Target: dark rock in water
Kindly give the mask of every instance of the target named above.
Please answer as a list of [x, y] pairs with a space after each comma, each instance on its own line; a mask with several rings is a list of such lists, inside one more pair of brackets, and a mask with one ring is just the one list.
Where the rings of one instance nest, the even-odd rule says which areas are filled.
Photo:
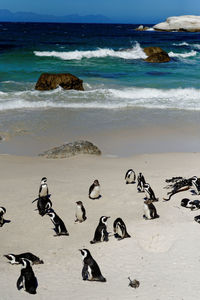
[[153, 63], [160, 63], [169, 62], [170, 60], [170, 58], [167, 52], [165, 52], [162, 48], [158, 47], [147, 47], [143, 49], [143, 50], [148, 57], [145, 60], [145, 61]]
[[68, 143], [58, 147], [53, 148], [40, 154], [39, 155], [39, 156], [43, 156], [47, 158], [67, 158], [75, 155], [82, 154], [101, 155], [101, 151], [99, 150], [97, 146], [88, 141], [76, 141], [72, 143]]
[[43, 73], [39, 78], [36, 84], [35, 89], [40, 91], [51, 90], [58, 88], [60, 85], [63, 89], [68, 90], [72, 89], [76, 90], [80, 90], [82, 91], [84, 90], [83, 85], [83, 81], [81, 80], [77, 77], [69, 73], [61, 74], [63, 73], [57, 74]]

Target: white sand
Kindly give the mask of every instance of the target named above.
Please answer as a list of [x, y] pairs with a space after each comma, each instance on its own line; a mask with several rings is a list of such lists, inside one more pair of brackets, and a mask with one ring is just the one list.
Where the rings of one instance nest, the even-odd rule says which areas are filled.
[[[200, 294], [199, 284], [200, 272], [200, 241], [199, 237], [200, 225], [193, 220], [194, 216], [200, 214], [198, 211], [191, 211], [180, 206], [180, 200], [185, 197], [193, 199], [200, 199], [199, 195], [193, 197], [189, 191], [175, 195], [168, 203], [161, 200], [168, 191], [164, 189], [165, 179], [175, 176], [184, 176], [188, 178], [194, 175], [199, 176], [200, 153], [172, 153], [163, 154], [140, 155], [129, 158], [112, 158], [83, 156], [60, 160], [50, 160], [41, 158], [19, 157], [4, 155], [0, 156], [1, 171], [0, 176], [0, 192], [1, 196], [0, 205], [6, 207], [7, 212], [4, 218], [11, 221], [0, 228], [0, 266], [1, 274], [0, 285], [1, 289], [0, 300], [15, 299], [27, 299], [31, 297], [38, 299], [60, 300], [65, 299], [115, 299], [184, 300], [197, 299]], [[21, 266], [10, 265], [2, 255], [9, 253], [19, 253], [30, 251], [44, 260], [44, 265], [32, 266], [39, 283], [36, 296], [32, 296], [22, 290], [18, 291], [16, 287], [16, 282], [20, 273]], [[57, 213], [64, 221], [69, 232], [69, 237], [54, 237], [53, 226], [48, 216], [41, 217], [35, 209], [37, 204], [30, 203], [37, 197], [40, 180], [43, 176], [47, 176], [53, 207]], [[136, 184], [126, 185], [124, 179], [125, 172], [131, 167], [137, 172], [142, 172], [159, 198], [159, 202], [155, 203], [160, 219], [146, 221], [142, 218], [143, 212], [143, 200], [144, 194], [137, 193]], [[104, 283], [83, 281], [81, 276], [82, 262], [79, 248], [88, 248], [99, 265], [103, 275], [108, 280]], [[108, 241], [92, 245], [88, 242], [93, 238], [94, 232], [99, 220], [102, 215], [112, 216], [108, 221], [108, 231], [112, 233]], [[116, 217], [122, 217], [132, 238], [118, 241], [112, 236], [113, 232], [112, 225]], [[95, 178], [101, 183], [102, 199], [93, 201], [88, 198], [88, 188]], [[81, 224], [74, 224], [75, 216], [75, 203], [78, 199], [82, 201], [86, 209], [87, 220]], [[137, 290], [128, 286], [128, 277], [135, 278], [140, 281], [140, 286]]]

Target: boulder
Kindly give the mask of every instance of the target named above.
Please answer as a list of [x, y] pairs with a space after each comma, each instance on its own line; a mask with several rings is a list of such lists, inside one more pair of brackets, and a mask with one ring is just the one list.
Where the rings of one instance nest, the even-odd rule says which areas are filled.
[[143, 50], [148, 57], [144, 60], [151, 63], [160, 63], [169, 62], [170, 60], [170, 58], [167, 52], [165, 52], [162, 48], [158, 47], [147, 47], [143, 49]]
[[36, 84], [35, 89], [40, 91], [51, 90], [58, 88], [60, 85], [63, 89], [68, 90], [72, 89], [76, 90], [80, 90], [82, 91], [84, 90], [83, 85], [83, 81], [81, 80], [77, 77], [69, 73], [63, 73], [65, 74], [59, 73], [60, 74], [43, 73], [39, 78]]
[[86, 141], [80, 140], [82, 141], [77, 141], [70, 143], [65, 144], [61, 146], [53, 148], [44, 152], [40, 154], [39, 155], [39, 156], [43, 156], [47, 158], [66, 158], [81, 154], [101, 155], [101, 152], [97, 146], [88, 141]]
[[175, 16], [167, 18], [165, 22], [162, 22], [153, 26], [154, 29], [160, 31], [175, 31], [194, 32], [200, 32], [200, 16], [190, 15], [184, 15], [182, 16]]
[[138, 27], [134, 29], [137, 31], [145, 31], [149, 29], [149, 27], [141, 25]]

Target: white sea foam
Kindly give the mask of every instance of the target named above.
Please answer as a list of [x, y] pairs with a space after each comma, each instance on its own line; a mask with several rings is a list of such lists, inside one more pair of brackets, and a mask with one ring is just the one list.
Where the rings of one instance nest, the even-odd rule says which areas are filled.
[[173, 45], [178, 46], [189, 46], [191, 45], [186, 42], [181, 42], [179, 43], [173, 43]]
[[177, 57], [184, 58], [193, 57], [197, 55], [197, 52], [193, 50], [192, 51], [183, 53], [175, 53], [172, 51], [168, 53], [170, 57]]
[[14, 92], [0, 92], [0, 111], [15, 109], [41, 109], [58, 108], [81, 109], [123, 109], [130, 108], [134, 109], [140, 107], [158, 109], [172, 109], [195, 110], [200, 110], [200, 89], [189, 88], [167, 89], [143, 88], [131, 87], [133, 88], [119, 89], [107, 89], [105, 88], [91, 89], [84, 91], [65, 91], [60, 88], [53, 91], [43, 92], [31, 90], [32, 91]]
[[84, 58], [97, 58], [112, 57], [116, 57], [126, 59], [143, 59], [147, 57], [142, 48], [141, 48], [139, 43], [136, 43], [133, 47], [128, 49], [116, 50], [105, 48], [100, 48], [95, 50], [81, 51], [78, 50], [65, 52], [49, 51], [34, 51], [35, 56], [46, 57], [54, 57], [59, 58], [65, 60], [80, 60]]

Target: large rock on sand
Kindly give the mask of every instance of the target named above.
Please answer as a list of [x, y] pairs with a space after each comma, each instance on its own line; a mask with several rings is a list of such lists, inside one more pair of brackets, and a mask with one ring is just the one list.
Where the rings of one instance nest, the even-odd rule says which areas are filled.
[[51, 90], [55, 89], [60, 86], [64, 89], [67, 90], [73, 89], [75, 90], [79, 90], [83, 91], [84, 90], [83, 85], [83, 81], [81, 80], [77, 77], [69, 73], [52, 74], [50, 73], [43, 73], [39, 78], [34, 89], [42, 91], [47, 90]]
[[170, 58], [167, 52], [165, 52], [162, 48], [158, 47], [147, 47], [143, 49], [143, 50], [148, 57], [144, 60], [151, 63], [160, 63], [169, 62], [170, 60]]
[[66, 158], [80, 154], [86, 154], [97, 155], [101, 155], [101, 152], [97, 146], [88, 141], [84, 141], [80, 140], [82, 141], [76, 141], [72, 143], [68, 143], [58, 147], [56, 147], [44, 152], [41, 154], [39, 154], [39, 156], [43, 156], [47, 158]]
[[200, 30], [200, 16], [190, 15], [185, 15], [181, 16], [175, 16], [167, 18], [166, 21], [155, 25], [152, 27], [156, 30], [163, 31], [182, 31], [195, 32], [199, 32]]

